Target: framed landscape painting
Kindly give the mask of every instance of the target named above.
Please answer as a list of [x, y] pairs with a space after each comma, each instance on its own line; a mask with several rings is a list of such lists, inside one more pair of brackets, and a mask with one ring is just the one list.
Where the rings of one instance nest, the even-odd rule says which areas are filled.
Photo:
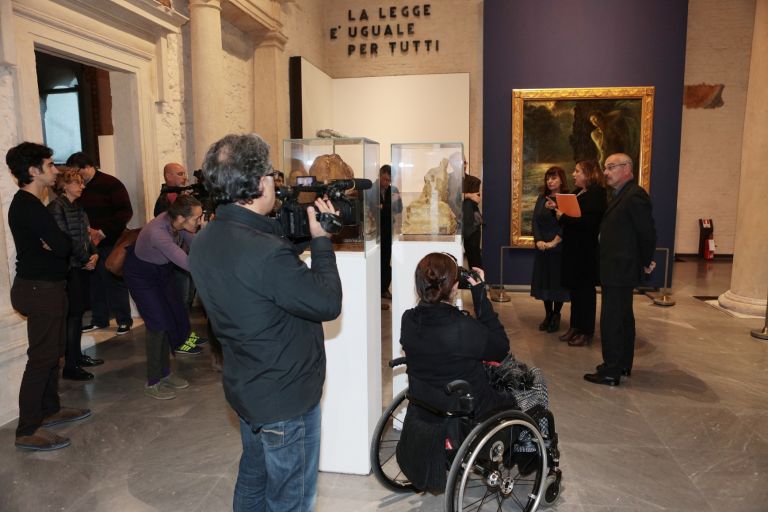
[[573, 189], [571, 174], [576, 162], [583, 160], [597, 160], [601, 169], [607, 156], [619, 152], [628, 154], [633, 159], [635, 179], [646, 191], [650, 191], [650, 171], [654, 92], [654, 87], [613, 87], [607, 88], [533, 89], [513, 90], [512, 113], [512, 168], [511, 245], [517, 247], [533, 247], [532, 222], [533, 210], [542, 186], [544, 173], [551, 166], [563, 167], [569, 179], [569, 189]]

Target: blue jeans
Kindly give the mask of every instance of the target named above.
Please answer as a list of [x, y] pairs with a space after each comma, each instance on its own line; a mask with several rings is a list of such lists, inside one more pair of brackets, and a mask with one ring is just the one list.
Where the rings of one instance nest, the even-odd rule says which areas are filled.
[[289, 420], [266, 424], [252, 425], [240, 418], [240, 424], [243, 452], [240, 461], [239, 472], [234, 494], [233, 512], [270, 511], [291, 511], [312, 512], [316, 498], [320, 445], [321, 413], [319, 403], [306, 413]]

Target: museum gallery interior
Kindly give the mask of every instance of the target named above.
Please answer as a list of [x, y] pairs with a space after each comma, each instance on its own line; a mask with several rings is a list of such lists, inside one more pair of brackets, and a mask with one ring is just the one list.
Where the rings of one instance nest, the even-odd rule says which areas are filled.
[[[464, 173], [481, 179], [482, 259], [492, 305], [503, 323], [514, 357], [544, 374], [559, 439], [558, 494], [500, 510], [613, 511], [765, 511], [768, 500], [768, 352], [765, 329], [768, 286], [767, 174], [762, 169], [768, 159], [768, 0], [433, 0], [429, 2], [353, 0], [0, 0], [0, 152], [27, 140], [51, 146], [57, 166], [78, 150], [93, 156], [99, 169], [124, 183], [133, 209], [130, 229], [151, 221], [167, 162], [181, 163], [193, 176], [210, 145], [228, 133], [257, 133], [269, 144], [272, 163], [290, 186], [379, 179], [379, 168], [388, 163], [405, 208], [392, 210], [391, 293], [380, 298], [381, 234], [377, 194], [362, 190], [352, 193], [350, 223], [333, 240], [344, 294], [341, 317], [323, 325], [327, 358], [316, 509], [322, 511], [371, 510], [444, 511], [444, 494], [393, 491], [371, 473], [370, 445], [382, 412], [408, 384], [404, 371], [386, 364], [400, 355], [401, 315], [418, 302], [413, 277], [418, 260], [429, 252], [446, 252], [463, 262], [461, 190]], [[115, 326], [82, 334], [83, 353], [105, 360], [88, 382], [60, 380], [61, 403], [93, 410], [91, 418], [55, 428], [73, 442], [66, 450], [30, 452], [14, 447], [21, 379], [27, 360], [27, 320], [10, 305], [17, 253], [8, 223], [9, 206], [19, 187], [8, 169], [1, 173], [0, 276], [0, 505], [1, 511], [230, 511], [242, 446], [237, 418], [224, 397], [220, 372], [212, 370], [210, 347], [197, 356], [175, 358], [176, 371], [191, 383], [170, 401], [145, 397], [145, 328], [134, 306], [134, 324], [127, 335], [116, 337]], [[603, 361], [599, 329], [593, 343], [574, 348], [540, 327], [542, 304], [530, 295], [535, 252], [532, 217], [545, 172], [551, 166], [563, 167], [570, 189], [575, 162], [594, 159], [602, 168], [608, 155], [621, 152], [632, 158], [635, 182], [650, 195], [656, 232], [655, 269], [633, 294], [636, 335], [634, 366], [619, 386], [595, 386], [581, 378]], [[190, 315], [194, 330], [205, 333], [206, 319], [197, 302]], [[460, 290], [457, 305], [473, 312], [471, 293]], [[570, 305], [564, 304], [562, 331], [567, 328]]]

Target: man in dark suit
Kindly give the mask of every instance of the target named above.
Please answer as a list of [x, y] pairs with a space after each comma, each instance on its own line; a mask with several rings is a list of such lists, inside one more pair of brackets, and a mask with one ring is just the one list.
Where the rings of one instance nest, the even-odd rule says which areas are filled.
[[646, 191], [634, 182], [632, 158], [622, 153], [609, 155], [605, 162], [604, 173], [607, 185], [613, 189], [610, 200], [600, 226], [600, 273], [602, 300], [600, 321], [603, 362], [594, 373], [584, 375], [584, 379], [593, 383], [615, 386], [620, 384], [620, 376], [630, 376], [634, 357], [635, 325], [633, 310], [633, 290], [639, 283], [643, 272], [650, 273], [656, 265], [652, 260], [656, 243], [656, 234], [650, 199]]

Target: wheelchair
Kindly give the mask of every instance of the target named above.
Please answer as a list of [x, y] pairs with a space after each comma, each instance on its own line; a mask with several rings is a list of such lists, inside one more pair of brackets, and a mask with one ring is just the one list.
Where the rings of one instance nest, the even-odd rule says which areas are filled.
[[[416, 407], [441, 417], [452, 426], [448, 435], [459, 439], [445, 439], [447, 481], [444, 496], [444, 508], [446, 512], [495, 510], [533, 512], [541, 505], [553, 505], [559, 496], [562, 474], [559, 468], [559, 453], [553, 415], [541, 406], [525, 412], [518, 410], [504, 410], [476, 420], [473, 413], [473, 398], [467, 381], [458, 380], [446, 385], [446, 393], [458, 397], [458, 410], [441, 411], [410, 396], [408, 389], [401, 391], [386, 409], [375, 427], [370, 450], [372, 470], [378, 481], [386, 488], [397, 493], [420, 492], [402, 471], [396, 456], [397, 446], [402, 433], [406, 412]], [[388, 363], [391, 368], [406, 364], [406, 358], [402, 357]]]

